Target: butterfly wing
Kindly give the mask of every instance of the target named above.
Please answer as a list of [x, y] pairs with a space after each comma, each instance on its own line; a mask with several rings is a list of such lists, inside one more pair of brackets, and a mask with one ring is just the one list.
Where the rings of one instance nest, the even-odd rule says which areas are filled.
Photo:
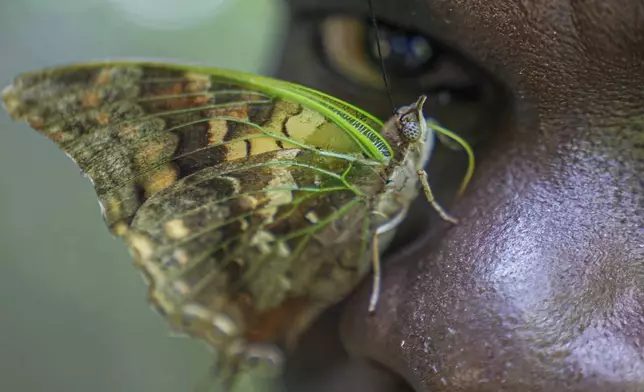
[[47, 70], [21, 76], [3, 92], [5, 107], [15, 119], [25, 121], [64, 150], [93, 181], [108, 227], [128, 242], [137, 264], [149, 280], [151, 301], [176, 330], [206, 340], [216, 347], [236, 339], [246, 341], [280, 341], [296, 328], [304, 328], [313, 314], [344, 297], [368, 271], [368, 243], [373, 229], [370, 219], [372, 197], [384, 188], [383, 171], [392, 151], [377, 131], [382, 123], [358, 109], [314, 90], [264, 77], [198, 67], [149, 63], [96, 63]]

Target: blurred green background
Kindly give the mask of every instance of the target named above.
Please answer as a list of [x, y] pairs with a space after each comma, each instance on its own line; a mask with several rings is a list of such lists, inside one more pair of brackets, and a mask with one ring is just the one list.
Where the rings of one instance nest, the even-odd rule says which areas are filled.
[[[145, 286], [124, 245], [111, 237], [103, 223], [93, 189], [72, 162], [49, 141], [24, 125], [11, 122], [4, 110], [0, 113], [0, 391], [82, 391], [86, 392], [117, 391], [189, 391], [206, 373], [212, 359], [209, 351], [202, 343], [170, 337], [165, 322], [147, 306]], [[0, 2], [0, 85], [6, 85], [19, 73], [53, 65], [111, 57], [137, 57], [174, 59], [258, 73], [270, 73], [279, 54], [279, 44], [285, 23], [284, 7], [279, 0], [17, 0]]]

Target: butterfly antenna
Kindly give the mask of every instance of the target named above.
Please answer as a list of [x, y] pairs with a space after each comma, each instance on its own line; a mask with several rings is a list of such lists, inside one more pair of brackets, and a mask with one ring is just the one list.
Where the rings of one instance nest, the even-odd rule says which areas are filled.
[[376, 16], [375, 9], [373, 5], [373, 0], [367, 0], [370, 12], [372, 25], [375, 31], [376, 45], [378, 55], [384, 83], [390, 102], [392, 107], [392, 111], [395, 112], [397, 107], [395, 104], [391, 91], [386, 70], [384, 59], [381, 48], [378, 24]]

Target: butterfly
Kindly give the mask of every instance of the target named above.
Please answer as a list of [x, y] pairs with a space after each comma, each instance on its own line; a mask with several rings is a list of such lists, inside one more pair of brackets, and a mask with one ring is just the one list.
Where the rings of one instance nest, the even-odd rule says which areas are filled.
[[470, 165], [462, 184], [463, 190], [472, 175], [474, 155], [464, 140], [423, 116], [424, 96], [412, 105], [402, 107], [385, 123], [355, 106], [305, 86], [266, 77], [197, 66], [148, 62], [98, 62], [48, 69], [22, 75], [3, 91], [3, 103], [10, 115], [45, 135], [73, 159], [94, 185], [107, 226], [113, 234], [124, 239], [148, 283], [150, 304], [168, 321], [172, 330], [205, 341], [218, 352], [217, 371], [228, 384], [244, 369], [279, 369], [284, 359], [283, 350], [294, 346], [301, 333], [326, 309], [348, 295], [373, 267], [374, 279], [370, 310], [375, 310], [379, 294], [380, 257], [420, 190], [444, 219], [453, 220], [434, 200], [423, 168], [430, 159], [436, 133], [455, 140], [467, 152]]

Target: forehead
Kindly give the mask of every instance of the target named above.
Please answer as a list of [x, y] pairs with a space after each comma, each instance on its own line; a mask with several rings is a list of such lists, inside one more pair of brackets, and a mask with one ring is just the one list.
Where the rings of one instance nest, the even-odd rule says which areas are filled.
[[[430, 14], [426, 0], [373, 0], [374, 9], [380, 20], [396, 24], [401, 27], [409, 28], [420, 32], [431, 33], [433, 19]], [[348, 13], [368, 15], [370, 11], [369, 10], [368, 0], [326, 0], [322, 2], [318, 0], [286, 0], [287, 3], [295, 13], [305, 14], [310, 13], [320, 14], [329, 13]]]
[[[528, 50], [536, 45], [537, 54], [541, 52], [540, 41], [556, 40], [561, 38], [548, 36], [553, 31], [564, 36], [570, 33], [569, 40], [574, 41], [580, 40], [590, 47], [598, 46], [607, 49], [612, 45], [623, 46], [623, 40], [635, 45], [630, 48], [641, 51], [642, 27], [644, 20], [644, 3], [640, 0], [569, 2], [554, 0], [538, 0], [519, 2], [515, 0], [373, 0], [374, 9], [380, 20], [429, 35], [455, 45], [464, 44], [464, 49], [487, 58], [491, 52], [498, 51], [506, 62], [508, 53], [497, 47], [506, 45], [513, 54], [518, 54], [515, 47], [526, 45]], [[285, 0], [296, 15], [306, 13], [319, 14], [341, 12], [369, 15], [368, 0]], [[476, 43], [474, 47], [469, 48], [466, 42]], [[575, 54], [567, 52], [566, 57]], [[508, 39], [503, 40], [499, 35]]]

